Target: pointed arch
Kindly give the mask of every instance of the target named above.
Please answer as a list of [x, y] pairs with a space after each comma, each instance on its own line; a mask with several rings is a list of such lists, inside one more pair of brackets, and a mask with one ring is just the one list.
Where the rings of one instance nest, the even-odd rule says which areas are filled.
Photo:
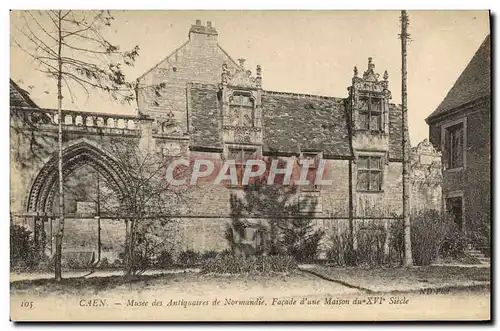
[[[104, 178], [108, 184], [119, 196], [120, 201], [126, 195], [127, 187], [127, 177], [121, 166], [114, 156], [103, 149], [98, 145], [86, 139], [83, 139], [72, 142], [63, 149], [63, 174], [65, 178], [76, 169], [83, 165], [88, 164], [97, 169]], [[54, 198], [58, 190], [58, 155], [55, 155], [48, 160], [40, 171], [32, 184], [28, 199], [27, 212], [49, 212]]]

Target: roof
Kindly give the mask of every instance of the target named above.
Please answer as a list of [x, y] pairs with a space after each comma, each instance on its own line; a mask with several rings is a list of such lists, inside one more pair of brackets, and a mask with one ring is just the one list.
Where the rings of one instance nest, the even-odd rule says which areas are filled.
[[263, 144], [264, 151], [276, 151], [288, 153], [296, 153], [307, 150], [323, 151], [325, 155], [338, 156], [351, 156], [347, 119], [344, 104], [344, 99], [307, 95], [264, 91], [262, 95], [262, 108]]
[[490, 41], [490, 34], [485, 39], [451, 89], [436, 110], [428, 116], [427, 121], [440, 115], [444, 114], [465, 104], [472, 102], [481, 98], [491, 96], [490, 82], [491, 78], [490, 59], [491, 50]]
[[10, 106], [13, 107], [39, 108], [33, 101], [30, 97], [28, 92], [20, 87], [11, 79], [10, 80]]
[[[306, 151], [323, 151], [325, 158], [346, 158], [352, 156], [348, 127], [348, 121], [344, 98], [339, 98], [279, 92], [263, 91], [262, 100], [263, 153], [288, 153], [293, 154]], [[219, 90], [217, 85], [192, 83], [188, 85], [188, 103], [191, 139], [193, 148], [212, 149], [222, 149], [223, 145], [220, 116], [221, 116], [217, 94]], [[401, 108], [391, 103], [390, 107], [389, 144], [389, 158], [398, 160], [402, 158], [401, 147], [402, 130], [401, 125]]]
[[[170, 61], [168, 60], [176, 56], [176, 54], [189, 44], [190, 40], [187, 40], [180, 46], [173, 51], [168, 55], [161, 60], [151, 68], [137, 78], [137, 82], [141, 80], [155, 69], [157, 68], [164, 63]], [[225, 54], [234, 65], [237, 65], [233, 58], [218, 44], [217, 43], [217, 47], [221, 50], [223, 54]]]
[[196, 147], [221, 149], [223, 146], [221, 133], [219, 129], [219, 107], [217, 95], [218, 89], [216, 85], [190, 83], [188, 86], [188, 102], [190, 114], [190, 133], [192, 141], [192, 145]]

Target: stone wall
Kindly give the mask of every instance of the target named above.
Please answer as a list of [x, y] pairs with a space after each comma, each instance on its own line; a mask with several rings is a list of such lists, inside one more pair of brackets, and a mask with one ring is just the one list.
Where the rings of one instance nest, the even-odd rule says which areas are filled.
[[[164, 59], [139, 79], [140, 88], [138, 94], [138, 102], [139, 112], [157, 118], [173, 117], [183, 132], [188, 130], [186, 103], [186, 87], [188, 83], [221, 84], [222, 64], [226, 63], [229, 69], [233, 70], [237, 65], [218, 44], [217, 32], [210, 22], [205, 25], [198, 21], [191, 28], [189, 34], [189, 40]], [[157, 86], [164, 83], [164, 88], [157, 94], [152, 91], [151, 86]]]
[[431, 210], [442, 211], [442, 181], [443, 183], [441, 160], [441, 153], [437, 151], [427, 139], [425, 139], [411, 150], [411, 181], [412, 185], [411, 189], [411, 211], [416, 212], [426, 210]]

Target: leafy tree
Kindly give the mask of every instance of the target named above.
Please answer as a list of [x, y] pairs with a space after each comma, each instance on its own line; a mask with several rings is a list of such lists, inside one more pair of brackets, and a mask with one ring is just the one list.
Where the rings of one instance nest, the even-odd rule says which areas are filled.
[[10, 258], [11, 268], [15, 269], [17, 268], [24, 269], [24, 270], [33, 268], [37, 263], [38, 259], [37, 252], [31, 231], [22, 226], [15, 225], [11, 225], [10, 232]]
[[[279, 185], [269, 185], [256, 179], [255, 184], [241, 187], [241, 194], [231, 193], [230, 200], [232, 219], [226, 230], [226, 238], [236, 255], [241, 255], [240, 250], [248, 250], [248, 244], [242, 246], [242, 242], [253, 241], [255, 254], [277, 255], [284, 254], [291, 255], [298, 261], [315, 259], [320, 239], [324, 236], [322, 231], [314, 229], [314, 212], [317, 202], [306, 198], [301, 202], [307, 205], [306, 210], [299, 210], [297, 198], [300, 190], [297, 186]], [[263, 220], [256, 222], [251, 222], [246, 219], [249, 216]], [[254, 228], [252, 237], [248, 239], [247, 228]], [[267, 178], [265, 173], [262, 178]]]

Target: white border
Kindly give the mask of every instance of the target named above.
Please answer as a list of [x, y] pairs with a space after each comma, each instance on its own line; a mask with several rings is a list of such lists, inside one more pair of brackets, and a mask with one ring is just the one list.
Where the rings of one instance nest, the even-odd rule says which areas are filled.
[[[254, 0], [250, 2], [222, 1], [191, 1], [187, 0], [180, 2], [163, 2], [164, 7], [158, 7], [159, 2], [150, 0], [122, 2], [87, 0], [85, 1], [72, 1], [70, 6], [76, 9], [93, 9], [105, 7], [111, 9], [198, 9], [202, 8], [209, 9], [401, 9], [402, 3], [398, 1], [359, 1], [337, 2], [330, 7], [325, 7], [326, 2], [322, 0], [296, 1], [286, 1], [281, 2], [265, 0]], [[2, 176], [3, 182], [0, 199], [4, 227], [2, 233], [4, 237], [1, 264], [4, 269], [1, 280], [2, 288], [2, 330], [9, 330], [14, 328], [13, 324], [8, 322], [10, 303], [8, 281], [9, 277], [8, 258], [9, 260], [8, 240], [9, 182], [8, 176]], [[404, 6], [408, 9], [493, 9], [493, 13], [500, 11], [499, 6], [500, 2], [491, 0], [479, 0], [463, 2], [448, 2], [432, 0], [421, 0], [417, 1], [405, 1]], [[8, 9], [38, 8], [42, 9], [57, 8], [68, 8], [68, 1], [46, 1], [42, 3], [32, 0], [3, 1], [2, 3], [6, 8], [1, 11], [2, 19], [2, 45], [9, 46], [9, 14]], [[8, 106], [9, 101], [7, 77], [0, 81], [2, 85], [2, 102], [4, 106], [0, 112], [5, 130], [1, 136], [0, 141], [1, 152], [3, 156], [0, 160], [2, 169], [7, 173], [10, 168], [8, 156], [9, 148], [8, 126], [9, 120]], [[107, 330], [113, 326], [107, 325], [98, 326], [94, 325], [65, 325], [61, 328], [68, 329]], [[2, 53], [3, 72], [10, 73], [9, 54], [9, 49]], [[335, 328], [345, 328], [351, 330], [360, 327], [352, 325], [334, 325]], [[24, 329], [39, 329], [40, 325], [23, 326]], [[187, 329], [198, 330], [201, 325], [195, 325], [182, 328]], [[430, 330], [440, 326], [423, 325], [421, 326], [415, 325]], [[132, 329], [142, 329], [139, 324], [126, 327]], [[179, 328], [179, 325], [166, 325], [169, 329]], [[238, 326], [241, 330], [250, 329], [252, 326]], [[471, 329], [481, 327], [468, 324], [466, 328]], [[331, 328], [333, 325], [320, 325], [315, 327]], [[497, 33], [492, 33], [495, 45], [497, 40]], [[386, 328], [388, 325], [376, 325], [373, 327]], [[164, 325], [151, 325], [158, 328], [166, 328]], [[219, 329], [220, 325], [212, 325], [213, 330]], [[289, 328], [288, 324], [274, 327]], [[269, 328], [265, 325], [258, 325], [259, 328]], [[46, 325], [51, 329], [54, 325]], [[229, 329], [236, 325], [228, 325]], [[299, 327], [308, 328], [304, 324]], [[498, 205], [498, 199], [496, 204], [491, 201], [493, 205]], [[398, 329], [405, 326], [397, 325]], [[496, 225], [497, 232], [500, 226]]]

